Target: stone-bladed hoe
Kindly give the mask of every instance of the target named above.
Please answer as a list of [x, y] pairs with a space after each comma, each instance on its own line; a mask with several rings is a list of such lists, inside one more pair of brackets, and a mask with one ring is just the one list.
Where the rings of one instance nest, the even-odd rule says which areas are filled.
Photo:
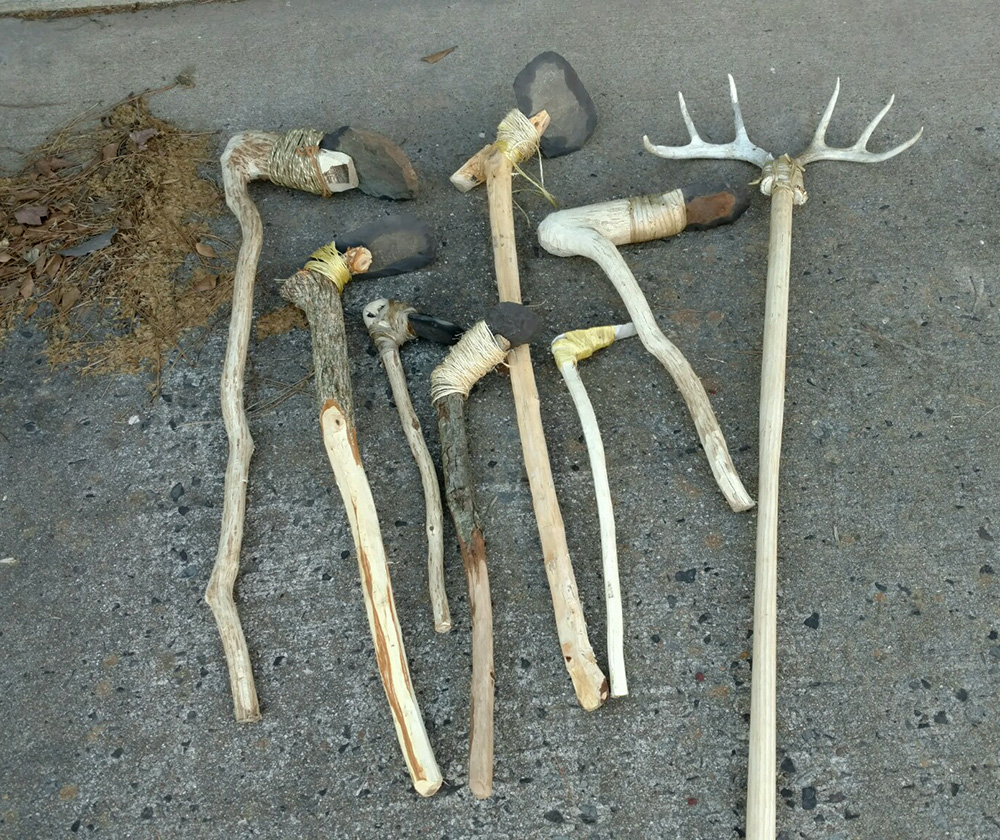
[[[568, 547], [564, 523], [557, 498], [540, 415], [539, 399], [528, 346], [523, 344], [509, 351], [508, 362], [522, 448], [553, 606], [562, 656], [582, 708], [595, 711], [608, 697], [608, 682], [597, 662], [589, 638]], [[546, 80], [546, 89], [536, 97], [529, 94], [531, 108], [542, 108], [529, 119], [520, 110], [512, 110], [499, 124], [496, 141], [478, 152], [451, 177], [452, 184], [464, 192], [486, 181], [495, 270], [500, 302], [521, 303], [521, 295], [513, 220], [512, 171], [538, 151], [540, 138], [549, 126], [548, 106], [561, 115], [565, 125], [585, 126], [591, 117], [586, 108], [589, 97], [582, 99], [562, 61], [548, 71], [520, 77], [529, 86], [533, 78]], [[562, 73], [563, 84], [552, 84], [552, 79]], [[586, 131], [575, 136], [581, 144], [587, 137]], [[566, 113], [576, 113], [578, 118], [567, 122]]]
[[407, 303], [395, 300], [379, 299], [368, 303], [362, 312], [364, 322], [386, 372], [404, 433], [420, 475], [425, 504], [425, 527], [428, 545], [428, 580], [434, 625], [437, 632], [446, 633], [453, 627], [445, 588], [442, 502], [436, 469], [424, 438], [421, 425], [412, 404], [400, 355], [400, 346], [415, 338], [422, 338], [448, 345], [456, 343], [463, 330], [457, 325], [421, 314]]
[[529, 308], [513, 303], [500, 303], [490, 309], [481, 320], [466, 332], [431, 376], [431, 399], [437, 410], [446, 495], [457, 534], [468, 586], [472, 641], [472, 672], [470, 698], [469, 783], [473, 795], [481, 800], [492, 794], [494, 742], [493, 726], [494, 692], [492, 610], [484, 536], [475, 502], [475, 490], [464, 417], [464, 401], [477, 381], [507, 360], [509, 349], [537, 338], [542, 328], [541, 320]]
[[[344, 504], [354, 540], [362, 589], [378, 667], [399, 742], [415, 790], [423, 796], [430, 796], [440, 788], [442, 778], [427, 735], [411, 679], [375, 504], [362, 462], [352, 410], [352, 392], [341, 293], [353, 275], [361, 275], [377, 261], [363, 244], [340, 253], [333, 242], [313, 253], [303, 269], [281, 283], [280, 295], [303, 310], [310, 324], [320, 428], [323, 442]], [[387, 243], [370, 230], [371, 242]], [[359, 237], [347, 235], [344, 239], [357, 242]]]

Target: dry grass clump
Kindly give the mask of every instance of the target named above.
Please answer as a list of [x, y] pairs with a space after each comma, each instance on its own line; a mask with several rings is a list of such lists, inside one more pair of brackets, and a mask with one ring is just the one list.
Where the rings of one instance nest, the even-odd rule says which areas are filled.
[[225, 208], [218, 187], [198, 174], [198, 166], [208, 161], [210, 135], [186, 133], [150, 113], [147, 93], [124, 100], [101, 115], [96, 127], [84, 128], [80, 117], [33, 152], [22, 172], [0, 180], [0, 342], [22, 317], [39, 320], [48, 337], [46, 350], [50, 364], [76, 363], [84, 373], [153, 371], [158, 375], [166, 355], [186, 330], [206, 324], [214, 312], [231, 298], [231, 249], [215, 240], [206, 222]]

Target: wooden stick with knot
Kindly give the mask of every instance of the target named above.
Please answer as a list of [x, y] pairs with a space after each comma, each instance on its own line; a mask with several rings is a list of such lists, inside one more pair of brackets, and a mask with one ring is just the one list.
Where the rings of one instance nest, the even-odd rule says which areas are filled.
[[375, 505], [360, 455], [353, 418], [351, 387], [341, 296], [341, 291], [353, 274], [362, 273], [371, 265], [371, 254], [364, 248], [351, 249], [341, 256], [332, 244], [314, 253], [305, 268], [281, 283], [281, 296], [305, 311], [311, 329], [316, 393], [320, 408], [320, 426], [324, 444], [348, 517], [354, 539], [366, 609], [378, 667], [400, 745], [414, 788], [423, 797], [435, 794], [443, 780], [428, 739], [410, 675]]
[[399, 347], [416, 336], [409, 325], [409, 316], [417, 312], [415, 308], [401, 301], [379, 299], [368, 303], [363, 312], [363, 319], [386, 371], [406, 439], [419, 471], [425, 502], [426, 532], [428, 544], [428, 582], [435, 630], [440, 633], [451, 631], [452, 621], [444, 581], [443, 509], [436, 470], [410, 397], [405, 374], [400, 357]]

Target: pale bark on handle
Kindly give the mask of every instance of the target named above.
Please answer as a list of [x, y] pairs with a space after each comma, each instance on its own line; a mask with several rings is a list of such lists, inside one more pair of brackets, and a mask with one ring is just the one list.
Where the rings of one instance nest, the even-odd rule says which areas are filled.
[[792, 231], [793, 189], [776, 185], [771, 198], [770, 239], [765, 306], [760, 403], [760, 457], [753, 635], [753, 655], [747, 805], [747, 840], [774, 840], [776, 827], [776, 789], [777, 547], [779, 471], [783, 419], [791, 239]]
[[248, 183], [262, 173], [257, 161], [265, 155], [269, 147], [264, 136], [259, 137], [256, 150], [237, 136], [228, 145], [221, 162], [226, 201], [241, 225], [242, 241], [235, 268], [231, 318], [221, 384], [222, 411], [229, 442], [229, 452], [225, 476], [221, 534], [215, 562], [205, 596], [217, 623], [227, 663], [236, 721], [253, 722], [261, 718], [247, 644], [233, 598], [243, 534], [249, 465], [254, 448], [243, 404], [245, 364], [252, 318], [254, 277], [262, 246], [262, 225], [260, 216], [248, 193]]
[[661, 331], [641, 289], [623, 257], [612, 242], [596, 230], [569, 222], [564, 225], [559, 218], [561, 212], [549, 215], [539, 228], [539, 241], [543, 248], [559, 256], [579, 255], [591, 259], [601, 267], [617, 290], [629, 313], [644, 347], [658, 359], [673, 379], [691, 414], [717, 484], [733, 511], [745, 511], [755, 503], [744, 487], [733, 463], [720, 427], [702, 382], [681, 352]]
[[[512, 348], [508, 356], [513, 393], [524, 457], [563, 657], [579, 702], [587, 711], [599, 708], [608, 697], [608, 681], [598, 665], [589, 640], [553, 479], [541, 421], [539, 402], [528, 345]], [[521, 302], [512, 208], [511, 163], [501, 152], [494, 152], [487, 163], [487, 184], [496, 276], [500, 301]]]
[[[254, 447], [243, 402], [245, 366], [252, 319], [254, 281], [262, 244], [262, 226], [260, 216], [248, 193], [248, 184], [255, 179], [271, 177], [268, 167], [271, 152], [281, 135], [251, 131], [234, 135], [220, 159], [227, 205], [240, 222], [242, 240], [235, 269], [230, 324], [220, 389], [222, 412], [229, 443], [229, 451], [225, 476], [220, 540], [213, 569], [205, 594], [218, 626], [227, 664], [236, 721], [253, 722], [261, 718], [248, 648], [233, 597], [243, 535], [249, 467]], [[338, 152], [319, 152], [328, 191], [337, 192], [358, 186], [357, 176], [350, 158]]]
[[442, 504], [436, 469], [422, 433], [422, 428], [412, 405], [398, 349], [394, 346], [384, 349], [380, 346], [380, 356], [385, 367], [404, 432], [420, 474], [425, 502], [428, 549], [428, 571], [429, 591], [435, 630], [440, 633], [448, 633], [453, 626], [445, 587], [444, 570], [443, 521]]
[[479, 799], [488, 798], [492, 792], [494, 745], [494, 679], [492, 609], [484, 538], [475, 504], [475, 496], [464, 416], [464, 398], [459, 394], [448, 394], [437, 402], [439, 434], [441, 441], [446, 496], [456, 530], [467, 580], [470, 608], [472, 643], [472, 672], [470, 696], [469, 755], [469, 785], [474, 796]]
[[310, 271], [301, 271], [282, 284], [281, 295], [304, 311], [309, 321], [312, 339], [317, 397], [321, 404], [320, 425], [325, 448], [347, 513], [355, 544], [364, 598], [379, 671], [390, 708], [398, 740], [414, 787], [421, 796], [430, 796], [440, 788], [442, 778], [428, 738], [410, 676], [375, 505], [361, 459], [351, 413], [351, 389], [342, 306], [339, 292], [330, 280]]
[[559, 368], [578, 412], [584, 433], [594, 484], [598, 510], [607, 619], [607, 639], [610, 693], [613, 698], [629, 694], [624, 657], [624, 635], [622, 601], [620, 586], [614, 515], [602, 438], [594, 410], [575, 363], [567, 361]]

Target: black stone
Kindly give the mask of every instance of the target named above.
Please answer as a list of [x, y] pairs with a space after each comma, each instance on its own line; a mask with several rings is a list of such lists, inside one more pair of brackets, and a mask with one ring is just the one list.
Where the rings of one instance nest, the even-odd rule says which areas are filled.
[[546, 109], [551, 119], [550, 126], [540, 139], [541, 152], [547, 157], [556, 157], [576, 151], [585, 144], [597, 125], [598, 115], [592, 99], [569, 62], [556, 52], [548, 51], [537, 56], [522, 69], [515, 79], [514, 90], [518, 107], [527, 117]]
[[693, 568], [688, 570], [675, 572], [675, 581], [688, 583], [696, 581], [697, 570]]
[[814, 612], [808, 618], [803, 621], [804, 625], [812, 629], [818, 629], [820, 621], [820, 617], [819, 614]]
[[172, 488], [170, 492], [170, 496], [172, 500], [176, 502], [183, 495], [185, 491], [183, 485], [177, 482]]
[[560, 811], [554, 809], [544, 813], [544, 819], [552, 823], [559, 824], [564, 823], [564, 817]]
[[363, 129], [345, 126], [325, 135], [320, 143], [322, 149], [341, 152], [350, 156], [353, 160], [359, 181], [359, 189], [366, 194], [381, 198], [405, 200], [414, 198], [417, 192], [417, 176], [405, 152], [396, 144], [383, 135]]
[[457, 342], [463, 333], [465, 328], [446, 320], [437, 318], [421, 313], [411, 313], [408, 319], [411, 330], [419, 338], [446, 345], [451, 345]]
[[804, 810], [811, 810], [815, 808], [817, 803], [817, 796], [815, 787], [810, 786], [802, 788], [802, 806]]
[[780, 765], [781, 771], [787, 774], [794, 774], [796, 769], [793, 759], [787, 755], [782, 761]]
[[742, 184], [732, 185], [725, 181], [714, 180], [697, 182], [683, 187], [682, 192], [686, 207], [687, 221], [686, 229], [703, 230], [735, 222], [749, 207], [753, 193], [749, 186]]
[[368, 271], [354, 277], [366, 279], [376, 279], [415, 271], [431, 263], [437, 256], [437, 245], [432, 229], [423, 221], [408, 213], [402, 213], [382, 218], [335, 238], [337, 247], [342, 252], [353, 247], [366, 247], [372, 254], [372, 264]]
[[540, 317], [529, 308], [523, 305], [511, 302], [502, 302], [490, 308], [483, 317], [487, 324], [495, 335], [502, 335], [513, 346], [529, 343], [539, 338], [544, 329], [544, 324]]

